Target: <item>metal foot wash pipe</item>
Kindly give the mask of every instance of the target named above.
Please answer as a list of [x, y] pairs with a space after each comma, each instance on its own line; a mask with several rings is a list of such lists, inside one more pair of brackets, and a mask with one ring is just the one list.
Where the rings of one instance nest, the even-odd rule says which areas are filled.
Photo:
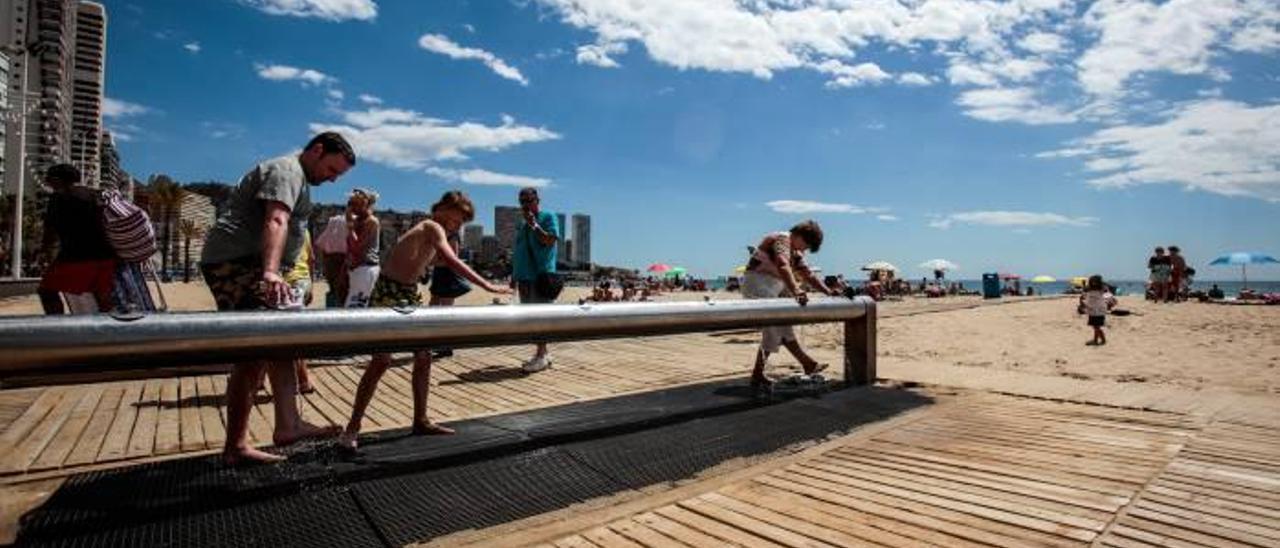
[[312, 357], [402, 351], [434, 347], [470, 347], [662, 335], [762, 327], [774, 325], [843, 322], [845, 331], [844, 378], [854, 386], [874, 382], [876, 371], [875, 343], [876, 309], [873, 299], [818, 298], [803, 307], [788, 299], [694, 302], [416, 308], [403, 310], [385, 308], [246, 312], [212, 312], [155, 314], [127, 320], [106, 315], [0, 318], [0, 375], [102, 372], [232, 362], [243, 359]]

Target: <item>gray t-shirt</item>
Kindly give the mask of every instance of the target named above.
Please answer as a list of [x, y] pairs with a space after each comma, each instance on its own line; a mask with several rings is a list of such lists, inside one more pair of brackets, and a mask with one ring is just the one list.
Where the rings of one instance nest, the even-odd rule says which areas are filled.
[[280, 262], [282, 266], [294, 264], [303, 243], [303, 231], [312, 209], [310, 187], [297, 157], [290, 154], [260, 163], [245, 175], [231, 195], [227, 208], [208, 232], [200, 263], [212, 264], [260, 256], [263, 224], [266, 206], [263, 201], [278, 201], [289, 207], [291, 212], [284, 252]]

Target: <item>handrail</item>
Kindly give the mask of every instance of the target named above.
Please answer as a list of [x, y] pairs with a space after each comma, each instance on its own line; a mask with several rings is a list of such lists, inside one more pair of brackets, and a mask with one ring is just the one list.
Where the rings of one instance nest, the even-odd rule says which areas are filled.
[[870, 298], [820, 298], [803, 307], [788, 299], [689, 302], [556, 305], [343, 309], [292, 311], [169, 313], [122, 319], [107, 315], [25, 317], [0, 319], [0, 376], [144, 369], [236, 361], [245, 359], [314, 357], [439, 347], [467, 347], [690, 333], [780, 325], [845, 322], [845, 375], [851, 384], [867, 384], [875, 379], [875, 303]]

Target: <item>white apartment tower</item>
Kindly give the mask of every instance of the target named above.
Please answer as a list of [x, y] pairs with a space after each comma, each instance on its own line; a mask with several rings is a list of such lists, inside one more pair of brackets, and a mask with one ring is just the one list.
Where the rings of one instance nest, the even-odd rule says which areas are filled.
[[572, 246], [573, 262], [581, 266], [591, 265], [591, 220], [589, 215], [581, 214], [573, 214], [573, 231]]
[[99, 186], [101, 181], [99, 156], [102, 148], [102, 110], [104, 83], [104, 68], [106, 45], [106, 16], [104, 6], [96, 2], [80, 1], [77, 6], [72, 70], [73, 80], [71, 130], [69, 151], [71, 163], [80, 168], [85, 182], [92, 186]]

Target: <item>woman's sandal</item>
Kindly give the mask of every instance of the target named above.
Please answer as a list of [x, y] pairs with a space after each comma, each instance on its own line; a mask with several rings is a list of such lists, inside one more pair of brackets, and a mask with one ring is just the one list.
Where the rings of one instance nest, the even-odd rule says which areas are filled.
[[803, 367], [805, 375], [812, 375], [824, 371], [829, 367], [829, 363], [823, 363], [815, 362], [810, 366], [805, 366]]

